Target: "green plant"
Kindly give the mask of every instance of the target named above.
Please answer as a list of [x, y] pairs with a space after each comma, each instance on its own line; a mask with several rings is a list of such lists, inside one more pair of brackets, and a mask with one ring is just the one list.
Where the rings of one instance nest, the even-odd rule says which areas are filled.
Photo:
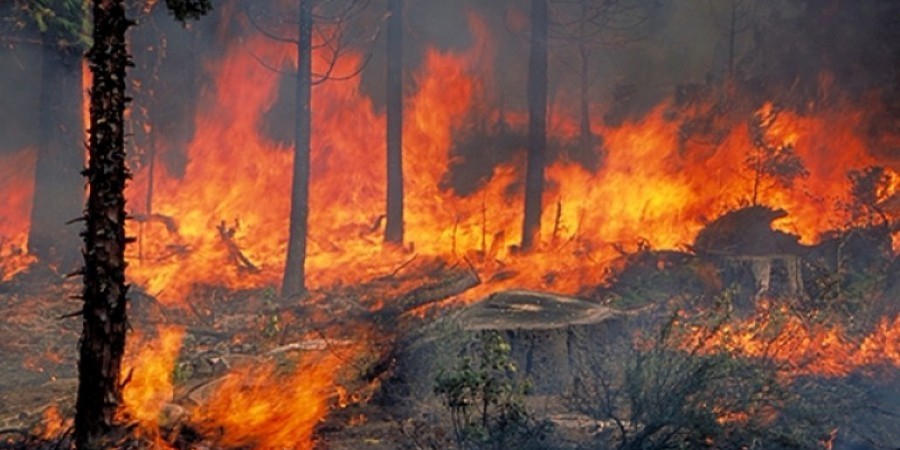
[[262, 292], [265, 309], [273, 312], [261, 314], [264, 322], [263, 329], [263, 334], [267, 339], [272, 339], [279, 335], [283, 328], [280, 314], [277, 309], [278, 305], [277, 294], [273, 287], [268, 287]]
[[547, 425], [538, 423], [530, 417], [525, 406], [524, 397], [530, 389], [530, 382], [517, 380], [517, 367], [510, 357], [511, 347], [498, 332], [483, 332], [472, 347], [453, 370], [440, 372], [436, 378], [435, 393], [441, 397], [443, 404], [449, 412], [457, 444], [461, 448], [508, 448], [513, 445], [520, 446], [543, 440]]

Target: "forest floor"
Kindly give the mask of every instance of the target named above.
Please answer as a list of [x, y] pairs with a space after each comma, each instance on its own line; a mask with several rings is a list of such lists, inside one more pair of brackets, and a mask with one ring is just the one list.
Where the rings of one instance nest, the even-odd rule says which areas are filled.
[[[302, 302], [283, 302], [272, 287], [238, 290], [215, 286], [195, 286], [190, 296], [177, 305], [167, 305], [135, 288], [130, 295], [131, 345], [147, 346], [156, 334], [173, 327], [185, 332], [173, 371], [174, 393], [169, 401], [186, 409], [205, 401], [214, 386], [235, 368], [277, 364], [290, 368], [302, 357], [351, 349], [360, 360], [351, 363], [352, 376], [339, 380], [346, 397], [330, 396], [331, 409], [314, 429], [319, 449], [401, 449], [446, 448], [453, 438], [445, 407], [434, 393], [435, 371], [450, 367], [447, 355], [460, 353], [446, 341], [459, 337], [446, 330], [426, 338], [430, 343], [406, 355], [411, 367], [397, 368], [398, 351], [408, 351], [410, 342], [421, 338], [421, 331], [459, 310], [442, 302], [483, 283], [471, 266], [421, 258], [398, 272], [363, 283], [315, 292]], [[77, 383], [76, 359], [81, 320], [76, 314], [81, 283], [36, 265], [0, 286], [0, 448], [20, 434], [42, 435], [57, 411], [61, 417], [72, 417]], [[751, 264], [739, 259], [708, 258], [683, 252], [649, 250], [623, 256], [623, 263], [606, 284], [585, 292], [581, 299], [540, 294], [540, 301], [557, 299], [548, 310], [577, 305], [592, 311], [610, 305], [647, 315], [648, 309], [680, 307], [704, 308], [721, 299], [721, 285], [744, 285], [744, 300], [733, 299], [737, 315], [753, 312], [756, 284]], [[852, 279], [849, 287], [864, 286], [871, 293], [864, 304], [807, 302], [809, 311], [854, 327], [853, 337], [869, 331], [881, 320], [897, 317], [900, 300], [900, 260], [891, 254], [884, 262], [869, 262], [877, 247], [862, 242], [848, 260], [859, 265], [859, 280]], [[562, 323], [561, 332], [547, 331], [548, 316], [527, 317], [536, 305], [512, 302], [490, 303], [493, 296], [481, 303], [489, 328], [502, 329], [525, 342], [547, 342], [527, 357], [542, 353], [548, 359], [546, 376], [545, 388], [553, 388], [557, 368], [582, 356], [569, 352], [585, 309], [573, 314], [574, 321]], [[560, 395], [528, 396], [528, 406], [556, 425], [561, 442], [577, 442], [596, 430], [599, 424], [556, 408]], [[399, 372], [407, 377], [398, 385], [418, 390], [411, 403], [389, 391], [399, 384], [389, 378]], [[587, 343], [606, 340], [610, 329], [587, 330]], [[812, 293], [819, 281], [812, 272], [805, 275], [806, 293]], [[198, 437], [185, 448], [215, 448]], [[503, 324], [514, 312], [524, 314], [522, 323]], [[792, 288], [790, 284], [772, 282], [772, 290]], [[514, 329], [523, 327], [541, 331], [523, 335]], [[891, 382], [889, 388], [896, 391], [900, 400], [900, 382]], [[885, 349], [896, 349], [900, 342], [887, 342]], [[893, 366], [892, 378], [900, 381], [900, 372]], [[431, 371], [417, 371], [428, 364]], [[855, 316], [846, 310], [855, 306]]]
[[[416, 317], [400, 319], [408, 310], [443, 299], [477, 283], [467, 271], [428, 261], [421, 269], [440, 274], [433, 282], [419, 276], [418, 284], [403, 284], [409, 280], [374, 281], [360, 287], [340, 288], [317, 294], [302, 306], [282, 304], [272, 289], [232, 290], [220, 287], [197, 286], [185, 305], [167, 306], [135, 289], [130, 295], [131, 340], [145, 346], [164, 328], [175, 327], [184, 331], [182, 346], [174, 369], [175, 389], [173, 404], [189, 405], [203, 401], [208, 389], [235, 367], [246, 367], [294, 357], [301, 358], [304, 353], [328, 352], [330, 348], [364, 344], [367, 362], [376, 366], [387, 349], [375, 341], [391, 339], [379, 330], [384, 326], [398, 327]], [[0, 448], [6, 438], [26, 433], [41, 435], [48, 428], [57, 428], [46, 421], [73, 415], [77, 382], [77, 351], [81, 325], [80, 317], [71, 315], [80, 307], [78, 301], [71, 298], [81, 292], [79, 279], [65, 279], [47, 269], [33, 268], [0, 285], [0, 356]], [[335, 395], [333, 409], [316, 428], [318, 447], [333, 449], [367, 448], [392, 449], [405, 447], [402, 422], [388, 409], [368, 404], [364, 401], [351, 401], [340, 407]], [[372, 395], [369, 385], [383, 373], [371, 373], [367, 381], [353, 380], [348, 388], [357, 399]], [[390, 291], [398, 307], [382, 312], [374, 303]]]

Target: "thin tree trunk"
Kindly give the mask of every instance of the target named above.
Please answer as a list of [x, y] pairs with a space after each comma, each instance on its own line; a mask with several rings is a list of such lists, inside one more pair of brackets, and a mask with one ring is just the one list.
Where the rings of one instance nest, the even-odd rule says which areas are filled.
[[547, 23], [548, 9], [547, 0], [531, 0], [531, 46], [527, 93], [529, 113], [527, 162], [525, 186], [525, 205], [521, 248], [524, 252], [530, 250], [539, 236], [544, 182], [547, 116], [547, 91], [548, 87], [547, 64]]
[[71, 272], [79, 262], [78, 228], [64, 225], [81, 215], [84, 203], [83, 182], [79, 174], [84, 165], [84, 143], [82, 109], [82, 55], [77, 45], [64, 49], [59, 48], [60, 32], [52, 28], [44, 33], [39, 125], [40, 136], [35, 173], [35, 184], [28, 244], [29, 252], [45, 262], [57, 266], [64, 272]]
[[403, 116], [402, 69], [402, 20], [403, 0], [390, 0], [387, 37], [387, 192], [387, 221], [385, 231], [385, 241], [391, 243], [402, 244], [404, 232], [403, 213], [402, 133]]
[[593, 138], [590, 121], [590, 103], [589, 92], [590, 86], [589, 73], [589, 61], [590, 53], [584, 40], [580, 44], [581, 63], [580, 84], [580, 133], [579, 144], [583, 155], [589, 155], [593, 150]]
[[758, 205], [758, 200], [760, 187], [762, 179], [763, 171], [763, 158], [762, 151], [758, 147], [756, 150], [757, 154], [754, 166], [754, 176], [752, 196], [751, 205], [754, 206]]
[[78, 395], [76, 401], [75, 438], [78, 449], [111, 448], [110, 434], [116, 427], [115, 416], [121, 400], [120, 372], [127, 331], [125, 267], [125, 186], [130, 175], [125, 165], [124, 130], [124, 115], [126, 104], [126, 68], [131, 64], [126, 46], [125, 33], [133, 23], [126, 19], [123, 0], [93, 0], [93, 46], [88, 55], [93, 78], [90, 107], [89, 164], [84, 173], [90, 187], [85, 216], [84, 249], [83, 329], [80, 347]]
[[289, 239], [282, 289], [282, 295], [288, 297], [305, 294], [305, 266], [308, 229], [310, 166], [311, 116], [311, 75], [312, 31], [313, 20], [311, 0], [299, 0], [299, 31], [297, 52], [298, 64], [297, 78], [295, 130], [295, 152], [294, 156]]
[[[145, 215], [149, 220], [153, 215], [153, 200], [155, 175], [156, 155], [156, 144], [155, 133], [151, 133], [148, 139], [149, 152], [148, 157], [147, 190], [145, 198]], [[144, 231], [145, 221], [139, 223], [139, 234], [138, 238], [139, 250], [138, 257], [139, 261], [143, 261], [144, 255]]]
[[737, 16], [738, 0], [732, 0], [731, 5], [731, 11], [729, 35], [728, 77], [728, 81], [732, 82], [734, 78], [734, 72], [735, 66], [734, 62], [735, 58], [735, 45], [737, 30], [736, 31], [737, 21]]

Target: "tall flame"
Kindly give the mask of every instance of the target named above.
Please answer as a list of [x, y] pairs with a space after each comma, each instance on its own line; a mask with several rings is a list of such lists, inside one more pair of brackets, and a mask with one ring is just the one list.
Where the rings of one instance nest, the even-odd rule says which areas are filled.
[[[616, 255], [610, 244], [645, 240], [656, 247], [673, 248], [690, 242], [704, 224], [727, 208], [747, 203], [754, 186], [745, 162], [754, 145], [747, 118], [733, 118], [716, 144], [685, 144], [675, 102], [664, 102], [643, 117], [613, 127], [597, 121], [592, 128], [604, 138], [604, 161], [595, 172], [563, 158], [549, 166], [542, 221], [544, 249], [525, 256], [513, 251], [520, 238], [522, 157], [515, 157], [494, 167], [492, 177], [472, 193], [462, 196], [441, 184], [455, 156], [452, 144], [470, 115], [487, 107], [476, 100], [486, 96], [493, 78], [488, 64], [495, 50], [485, 23], [473, 15], [469, 22], [476, 40], [465, 52], [428, 51], [413, 83], [415, 89], [407, 99], [404, 130], [405, 216], [408, 243], [416, 253], [452, 258], [469, 256], [488, 279], [499, 270], [518, 274], [503, 283], [571, 292], [602, 281], [607, 261]], [[170, 304], [178, 303], [193, 283], [224, 283], [235, 288], [276, 282], [283, 262], [288, 225], [291, 149], [266, 137], [261, 131], [265, 116], [279, 95], [279, 76], [257, 62], [257, 57], [287, 66], [294, 63], [292, 49], [255, 37], [231, 48], [218, 63], [209, 65], [216, 81], [208, 102], [196, 118], [196, 135], [187, 148], [187, 165], [181, 178], [157, 169], [153, 211], [172, 220], [152, 220], [141, 232], [144, 259], [130, 266], [133, 279]], [[361, 91], [359, 79], [324, 83], [314, 89], [308, 284], [313, 288], [361, 280], [384, 272], [408, 257], [398, 250], [381, 248], [380, 224], [385, 198], [384, 117]], [[761, 186], [760, 200], [787, 209], [791, 216], [776, 225], [812, 243], [824, 232], [847, 223], [849, 216], [838, 205], [849, 202], [850, 183], [846, 171], [880, 164], [869, 152], [869, 140], [859, 127], [867, 118], [866, 108], [853, 102], [834, 100], [811, 115], [779, 108], [773, 103], [762, 104], [757, 114], [771, 117], [764, 138], [776, 145], [791, 145], [810, 174], [789, 189], [768, 182]], [[557, 106], [550, 129], [562, 138], [577, 136], [577, 121], [564, 105]], [[132, 186], [131, 198], [145, 199], [146, 173], [140, 172]], [[339, 61], [336, 71], [351, 71], [361, 60], [352, 53]], [[524, 126], [524, 115], [514, 111], [504, 114], [512, 126]]]
[[175, 326], [162, 326], [156, 332], [157, 336], [153, 337], [138, 333], [133, 334], [128, 341], [129, 347], [126, 352], [128, 358], [123, 369], [123, 378], [127, 381], [122, 393], [124, 404], [122, 411], [127, 417], [140, 425], [140, 430], [157, 441], [158, 445], [163, 446], [158, 433], [160, 416], [165, 406], [174, 400], [173, 370], [181, 346], [184, 330]]
[[27, 240], [34, 186], [33, 176], [36, 156], [35, 152], [29, 148], [7, 155], [0, 155], [0, 191], [3, 195], [4, 200], [0, 205], [0, 282], [5, 281], [27, 268], [33, 260], [27, 253]]

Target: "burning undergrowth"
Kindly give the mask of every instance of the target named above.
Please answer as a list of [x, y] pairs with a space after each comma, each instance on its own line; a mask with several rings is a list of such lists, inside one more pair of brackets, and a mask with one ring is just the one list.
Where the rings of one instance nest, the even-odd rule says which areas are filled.
[[[896, 414], [900, 277], [900, 178], [895, 153], [897, 132], [890, 125], [890, 93], [842, 85], [843, 74], [821, 70], [813, 83], [792, 89], [809, 74], [797, 72], [791, 82], [738, 76], [679, 85], [635, 114], [623, 114], [641, 88], [623, 84], [611, 101], [588, 105], [588, 122], [569, 102], [566, 85], [551, 104], [541, 241], [531, 252], [520, 248], [527, 116], [515, 102], [503, 103], [504, 80], [493, 71], [502, 43], [488, 17], [469, 11], [467, 48], [425, 48], [406, 88], [404, 137], [405, 244], [383, 245], [386, 156], [372, 144], [385, 141], [385, 113], [359, 78], [317, 86], [314, 92], [307, 277], [310, 293], [302, 301], [279, 298], [271, 287], [280, 278], [288, 236], [292, 154], [288, 142], [272, 138], [268, 122], [282, 116], [292, 83], [270, 69], [297, 67], [295, 49], [250, 32], [246, 17], [227, 21], [241, 40], [227, 41], [201, 64], [204, 80], [183, 147], [161, 139], [142, 155], [128, 193], [133, 210], [128, 232], [138, 240], [129, 250], [133, 332], [126, 362], [122, 418], [134, 431], [122, 445], [162, 448], [306, 448], [374, 441], [371, 445], [437, 447], [453, 444], [434, 386], [436, 372], [475, 367], [450, 361], [473, 347], [456, 342], [494, 331], [509, 341], [508, 354], [538, 393], [523, 397], [521, 405], [546, 404], [546, 413], [560, 430], [560, 446], [736, 448], [759, 439], [765, 448], [850, 446], [862, 435], [880, 444], [891, 444], [890, 414]], [[62, 349], [76, 346], [73, 331], [54, 322], [76, 309], [55, 300], [73, 294], [73, 286], [27, 251], [34, 151], [24, 150], [0, 159], [0, 190], [8, 199], [0, 208], [0, 285], [6, 314], [0, 348], [15, 355], [11, 390], [31, 382], [51, 398], [6, 397], [17, 403], [42, 404], [10, 423], [43, 422], [26, 443], [11, 437], [0, 446], [50, 446], [66, 436], [69, 397], [58, 395], [58, 380], [72, 380], [70, 357]], [[353, 72], [367, 57], [353, 48], [331, 68], [316, 59], [314, 71]], [[492, 378], [476, 373], [483, 399]], [[148, 122], [138, 134], [149, 140], [154, 127]], [[559, 419], [564, 412], [581, 414], [576, 421]]]

